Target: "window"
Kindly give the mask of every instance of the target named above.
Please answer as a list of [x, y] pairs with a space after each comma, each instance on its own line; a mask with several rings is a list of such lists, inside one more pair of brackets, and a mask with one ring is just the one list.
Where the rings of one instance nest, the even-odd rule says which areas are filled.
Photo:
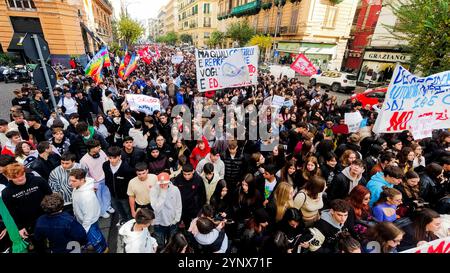
[[210, 12], [210, 4], [208, 3], [204, 3], [204, 5], [203, 10], [204, 14], [209, 14]]
[[9, 0], [7, 1], [9, 8], [13, 9], [17, 9], [32, 10], [36, 9], [36, 7], [33, 0]]
[[211, 27], [211, 18], [209, 17], [204, 17], [204, 25], [202, 26], [207, 27]]
[[194, 5], [196, 6], [192, 7], [192, 14], [198, 14], [198, 5]]
[[266, 15], [264, 18], [264, 26], [263, 24], [264, 29], [264, 33], [267, 33], [268, 32], [269, 24], [269, 20], [270, 16]]
[[205, 32], [204, 34], [204, 38], [210, 38], [210, 33], [209, 32]]
[[327, 6], [327, 7], [323, 24], [323, 27], [330, 28], [334, 28], [335, 26], [335, 22], [337, 17], [338, 7], [334, 6]]

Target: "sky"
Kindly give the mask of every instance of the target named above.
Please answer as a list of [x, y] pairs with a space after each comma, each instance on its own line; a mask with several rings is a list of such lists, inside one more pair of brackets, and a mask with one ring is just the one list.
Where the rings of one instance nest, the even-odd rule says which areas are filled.
[[125, 0], [126, 6], [128, 6], [128, 12], [134, 20], [135, 19], [142, 20], [144, 19], [155, 18], [156, 20], [157, 16], [158, 10], [169, 2], [169, 0]]

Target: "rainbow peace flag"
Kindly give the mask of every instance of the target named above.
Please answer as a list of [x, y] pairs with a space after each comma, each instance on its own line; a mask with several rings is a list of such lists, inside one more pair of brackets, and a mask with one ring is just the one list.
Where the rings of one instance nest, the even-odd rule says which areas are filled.
[[93, 77], [95, 75], [101, 73], [101, 69], [105, 66], [107, 66], [111, 65], [111, 64], [108, 51], [106, 47], [102, 47], [104, 48], [100, 49], [87, 65], [85, 68], [85, 75]]
[[124, 72], [130, 61], [130, 56], [127, 51], [128, 50], [125, 50], [125, 54], [123, 58], [122, 56], [122, 59], [118, 69], [118, 73], [119, 77], [123, 78], [124, 76]]
[[[93, 80], [98, 84], [103, 81], [102, 69], [99, 69], [99, 72], [93, 75], [92, 76]], [[101, 66], [99, 67], [103, 67], [105, 61], [102, 58], [101, 62]]]
[[125, 79], [137, 68], [137, 64], [139, 57], [135, 54], [133, 53], [129, 62], [129, 64], [125, 70], [124, 73], [124, 79]]

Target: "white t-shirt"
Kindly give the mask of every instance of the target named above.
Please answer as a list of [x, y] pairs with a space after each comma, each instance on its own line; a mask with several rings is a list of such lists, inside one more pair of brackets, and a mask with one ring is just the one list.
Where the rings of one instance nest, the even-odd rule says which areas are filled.
[[265, 199], [268, 199], [273, 191], [277, 183], [276, 178], [273, 182], [269, 182], [266, 178], [265, 183], [264, 193]]

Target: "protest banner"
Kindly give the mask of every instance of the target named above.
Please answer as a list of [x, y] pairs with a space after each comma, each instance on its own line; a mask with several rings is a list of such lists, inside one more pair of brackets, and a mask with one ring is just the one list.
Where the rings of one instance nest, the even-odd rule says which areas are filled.
[[281, 108], [284, 104], [285, 98], [281, 96], [275, 95], [273, 96], [272, 105], [279, 108]]
[[446, 237], [444, 238], [438, 239], [427, 243], [415, 248], [410, 249], [400, 252], [401, 253], [450, 253], [450, 237]]
[[275, 65], [271, 65], [270, 68], [270, 74], [274, 76], [278, 79], [284, 76], [286, 76], [290, 79], [291, 78], [295, 78], [295, 71], [294, 71], [288, 66]]
[[316, 69], [309, 59], [303, 54], [298, 54], [298, 55], [295, 61], [291, 64], [290, 68], [296, 72], [303, 76], [311, 76], [317, 74], [317, 70]]
[[[400, 65], [397, 65], [387, 91], [386, 97], [381, 111], [378, 116], [373, 129], [374, 133], [397, 133], [406, 130], [415, 130], [417, 132], [421, 131], [428, 135], [427, 129], [439, 129], [450, 128], [450, 120], [448, 116], [448, 109], [450, 109], [450, 70], [425, 77], [418, 77], [412, 74]], [[417, 122], [421, 119], [431, 122], [426, 127], [417, 126]], [[419, 133], [420, 138], [425, 135]], [[413, 129], [414, 125], [417, 128]]]
[[130, 94], [126, 94], [126, 99], [131, 110], [133, 111], [137, 111], [142, 112], [149, 115], [152, 115], [154, 111], [159, 110], [157, 111], [161, 111], [161, 109], [160, 100], [156, 98], [145, 95]]
[[174, 55], [173, 57], [172, 55], [171, 62], [174, 64], [179, 64], [183, 62], [184, 58], [183, 56], [178, 55]]
[[359, 111], [355, 112], [349, 113], [345, 113], [344, 119], [345, 117], [345, 123], [347, 126], [350, 133], [357, 132], [361, 126], [361, 121], [362, 123], [363, 119]]
[[222, 49], [206, 50], [196, 50], [196, 59], [197, 81], [198, 90], [201, 92], [231, 87], [239, 87], [253, 85], [257, 85], [258, 65], [258, 60], [259, 50], [257, 46], [251, 47]]

